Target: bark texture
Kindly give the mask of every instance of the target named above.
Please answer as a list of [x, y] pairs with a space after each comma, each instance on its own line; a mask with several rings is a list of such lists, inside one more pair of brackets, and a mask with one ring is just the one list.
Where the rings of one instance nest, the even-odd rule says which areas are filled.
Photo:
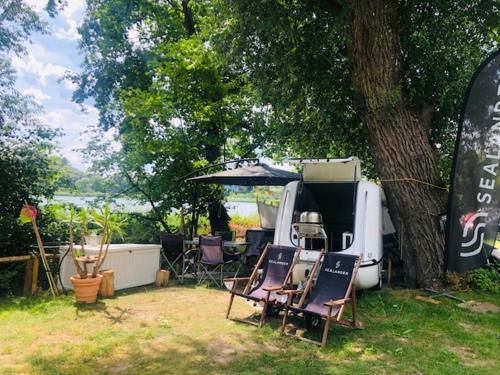
[[[351, 41], [349, 51], [352, 62], [352, 78], [355, 98], [369, 141], [376, 168], [383, 185], [391, 215], [397, 230], [402, 236], [402, 250], [406, 281], [409, 287], [430, 287], [439, 285], [443, 275], [444, 233], [440, 230], [438, 214], [445, 212], [446, 192], [428, 184], [442, 186], [437, 165], [438, 158], [436, 150], [429, 137], [429, 125], [431, 117], [428, 109], [416, 108], [409, 104], [402, 82], [403, 56], [398, 31], [398, 8], [396, 0], [351, 0], [350, 29]], [[415, 179], [410, 181], [400, 179]]]

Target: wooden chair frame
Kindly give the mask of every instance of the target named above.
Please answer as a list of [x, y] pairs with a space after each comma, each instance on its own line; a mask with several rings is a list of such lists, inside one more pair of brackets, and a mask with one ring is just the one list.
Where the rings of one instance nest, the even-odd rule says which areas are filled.
[[[260, 327], [264, 324], [269, 303], [270, 303], [269, 299], [272, 292], [283, 290], [289, 285], [293, 284], [293, 270], [297, 262], [299, 261], [301, 248], [297, 246], [292, 263], [286, 277], [283, 285], [270, 288], [263, 288], [264, 291], [267, 292], [266, 297], [258, 301], [264, 303], [264, 304], [260, 320], [258, 324], [248, 320], [244, 320], [234, 319], [242, 322], [259, 326]], [[238, 285], [238, 281], [247, 281], [247, 283], [242, 294], [247, 295], [254, 284], [257, 280], [258, 276], [258, 270], [268, 252], [268, 248], [272, 243], [268, 243], [262, 253], [257, 263], [256, 264], [250, 277], [232, 278], [226, 278], [223, 282], [234, 282], [230, 290], [230, 299], [226, 314], [226, 319], [229, 319], [229, 317], [235, 295], [234, 293]]]
[[[356, 327], [357, 321], [356, 296], [356, 292], [354, 283], [361, 263], [361, 257], [357, 256], [352, 276], [346, 293], [345, 298], [337, 300], [330, 300], [324, 304], [328, 307], [327, 314], [321, 314], [321, 319], [325, 321], [322, 338], [321, 342], [294, 335], [288, 334], [285, 330], [290, 309], [294, 295], [301, 295], [301, 297], [297, 307], [302, 307], [307, 296], [311, 292], [313, 280], [317, 272], [319, 271], [318, 268], [325, 254], [325, 250], [323, 249], [309, 276], [306, 286], [303, 290], [284, 290], [279, 293], [288, 295], [287, 302], [281, 328], [281, 333], [288, 336], [296, 338], [303, 341], [321, 346], [325, 346], [327, 342], [329, 330], [332, 321], [346, 323], [350, 323], [351, 327]], [[351, 302], [352, 314], [352, 321], [350, 322], [341, 320], [347, 303]], [[332, 316], [332, 309], [336, 306], [340, 306], [340, 308], [336, 315]]]

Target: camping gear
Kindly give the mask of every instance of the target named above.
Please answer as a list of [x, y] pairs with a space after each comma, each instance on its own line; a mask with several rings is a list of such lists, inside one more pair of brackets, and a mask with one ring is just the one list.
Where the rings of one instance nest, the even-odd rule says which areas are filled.
[[[198, 196], [198, 191], [197, 187], [198, 183], [207, 183], [227, 185], [250, 186], [280, 186], [285, 185], [291, 181], [300, 180], [300, 175], [296, 173], [271, 167], [265, 164], [260, 163], [258, 159], [239, 159], [211, 165], [192, 172], [178, 179], [184, 181], [189, 181], [193, 183], [192, 206], [191, 232], [190, 234], [193, 239], [196, 235], [197, 231], [197, 217], [196, 212]], [[213, 168], [222, 167], [226, 168], [229, 164], [235, 164], [235, 168], [202, 176], [192, 177], [202, 172]], [[274, 229], [274, 223], [270, 224]], [[242, 163], [249, 164], [243, 166]]]
[[494, 248], [500, 219], [500, 186], [498, 182], [500, 151], [500, 92], [498, 83], [500, 79], [500, 51], [496, 51], [480, 66], [469, 84], [458, 128], [452, 171], [448, 206], [445, 255], [447, 269], [456, 272], [464, 272], [480, 267], [486, 263]]
[[[232, 259], [224, 260], [224, 254], [222, 237], [218, 236], [200, 236], [199, 246], [200, 252], [200, 258], [198, 262], [198, 285], [209, 278], [220, 288], [223, 284], [224, 266], [230, 265], [234, 262]], [[215, 273], [220, 274], [220, 280], [215, 279], [213, 275]], [[239, 271], [239, 266], [234, 273], [235, 278]], [[233, 253], [228, 255], [234, 255]]]
[[184, 234], [175, 234], [162, 232], [160, 233], [161, 253], [161, 261], [166, 263], [166, 267], [171, 271], [176, 278], [180, 277], [179, 276], [176, 269], [176, 265], [181, 262], [183, 254], [183, 248]]
[[[312, 282], [316, 274], [318, 261], [309, 276], [305, 289], [301, 290], [285, 290], [279, 293], [288, 295], [284, 318], [282, 324], [281, 331], [286, 335], [285, 329], [290, 311], [297, 313], [319, 317], [325, 321], [325, 324], [321, 343], [319, 342], [294, 335], [294, 337], [323, 346], [326, 344], [331, 321], [339, 322], [341, 320], [345, 306], [349, 302], [351, 302], [352, 310], [352, 325], [356, 327], [356, 306], [354, 281], [360, 265], [360, 257], [353, 255], [329, 252], [321, 250], [319, 258], [323, 258], [314, 288]], [[300, 295], [301, 297], [297, 306], [292, 305], [293, 295]]]
[[300, 179], [300, 175], [296, 173], [271, 167], [263, 163], [257, 162], [256, 164], [244, 166], [211, 174], [188, 178], [187, 181], [209, 183], [228, 185], [249, 186], [278, 186], [285, 185], [290, 182]]
[[298, 244], [305, 249], [309, 249], [314, 250], [315, 248], [314, 239], [319, 239], [323, 241], [322, 248], [328, 250], [328, 238], [324, 229], [322, 218], [322, 216], [319, 212], [313, 211], [306, 211], [301, 213], [299, 218], [299, 222], [292, 224], [292, 226], [295, 230], [298, 236]]
[[[330, 251], [361, 256], [361, 268], [356, 279], [357, 287], [361, 289], [367, 289], [381, 284], [381, 277], [383, 254], [382, 200], [380, 186], [373, 182], [361, 180], [361, 162], [356, 156], [344, 159], [301, 159], [294, 161], [302, 165], [302, 181], [293, 181], [286, 185], [281, 196], [273, 244], [302, 247], [300, 263], [294, 268], [294, 281], [306, 280], [306, 272], [310, 271], [319, 255], [319, 249], [326, 248]], [[321, 238], [306, 238], [317, 235]], [[301, 213], [306, 222], [300, 219]], [[308, 220], [317, 221], [309, 224]], [[323, 245], [326, 239], [328, 245]]]
[[[279, 296], [276, 292], [287, 286], [291, 285], [293, 281], [292, 276], [293, 268], [299, 258], [300, 252], [300, 248], [273, 245], [269, 244], [264, 250], [250, 277], [240, 278], [229, 278], [224, 280], [226, 285], [230, 285], [230, 292], [231, 296], [226, 316], [228, 319], [233, 301], [235, 295], [263, 304], [263, 309], [260, 321], [258, 325], [260, 326], [264, 323], [268, 306], [271, 303], [276, 303]], [[237, 291], [238, 282], [246, 280], [247, 284], [242, 292]], [[261, 263], [263, 266], [262, 274], [258, 280], [259, 274], [258, 270]], [[253, 324], [250, 320], [245, 322]]]
[[246, 240], [249, 244], [244, 254], [247, 258], [253, 256], [260, 257], [267, 243], [272, 242], [274, 238], [274, 229], [255, 228], [251, 228], [246, 230], [245, 237]]

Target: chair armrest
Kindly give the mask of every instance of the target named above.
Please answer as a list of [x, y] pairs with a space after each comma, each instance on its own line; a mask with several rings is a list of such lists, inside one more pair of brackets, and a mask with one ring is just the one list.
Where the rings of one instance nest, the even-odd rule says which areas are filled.
[[329, 302], [324, 303], [324, 305], [334, 307], [332, 306], [343, 305], [347, 303], [347, 302], [351, 301], [351, 298], [344, 298], [346, 299], [333, 300], [327, 301]]
[[276, 291], [278, 291], [282, 290], [282, 287], [281, 286], [276, 286], [278, 287], [265, 287], [261, 289], [268, 292]]
[[299, 290], [290, 289], [288, 290], [281, 290], [276, 293], [280, 294], [301, 294], [305, 291], [303, 289]]
[[194, 252], [198, 252], [200, 251], [199, 247], [197, 247], [193, 248], [187, 249], [183, 251], [183, 255], [188, 255], [190, 253]]

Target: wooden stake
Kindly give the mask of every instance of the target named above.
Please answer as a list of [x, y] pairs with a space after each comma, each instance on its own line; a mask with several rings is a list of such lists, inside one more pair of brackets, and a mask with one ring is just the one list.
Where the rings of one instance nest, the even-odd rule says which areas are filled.
[[54, 297], [58, 295], [58, 291], [56, 285], [56, 284], [50, 271], [50, 270], [46, 256], [45, 250], [39, 232], [38, 227], [36, 223], [36, 219], [32, 219], [32, 224], [35, 235], [40, 252], [40, 257], [41, 255], [43, 265], [44, 267], [51, 291]]
[[31, 287], [31, 294], [32, 296], [36, 294], [38, 287], [37, 283], [38, 281], [39, 265], [39, 261], [38, 256], [35, 255], [33, 258], [33, 263], [31, 281], [32, 282]]
[[31, 281], [33, 270], [33, 260], [31, 257], [27, 260], [25, 270], [24, 286], [23, 289], [23, 295], [26, 297], [31, 296], [31, 292], [32, 280]]

